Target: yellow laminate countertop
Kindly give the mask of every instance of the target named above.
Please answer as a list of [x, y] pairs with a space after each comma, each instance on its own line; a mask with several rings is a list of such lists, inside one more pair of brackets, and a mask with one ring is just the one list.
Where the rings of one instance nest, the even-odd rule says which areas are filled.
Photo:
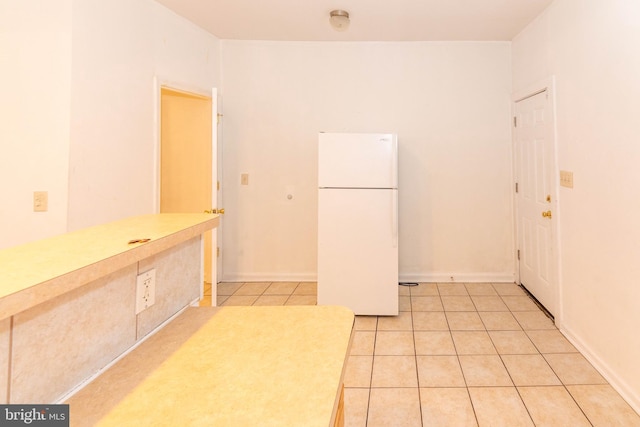
[[277, 307], [191, 307], [67, 401], [70, 406], [71, 426], [208, 426], [241, 427], [245, 426], [322, 427], [333, 426], [339, 401], [345, 366], [350, 346], [354, 315], [348, 308], [333, 306], [281, 306]]
[[[207, 214], [156, 214], [139, 216], [92, 227], [6, 249], [0, 251], [0, 320], [39, 304], [164, 250], [197, 236], [218, 225], [218, 216]], [[151, 239], [147, 242], [127, 243], [136, 239]]]

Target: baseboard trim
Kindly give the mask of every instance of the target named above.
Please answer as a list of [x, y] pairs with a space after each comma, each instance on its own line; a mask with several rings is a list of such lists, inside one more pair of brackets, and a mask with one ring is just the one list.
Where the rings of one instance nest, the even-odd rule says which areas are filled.
[[[515, 283], [515, 275], [512, 273], [457, 273], [412, 273], [406, 274], [402, 272], [399, 276], [399, 282], [408, 282], [443, 283], [447, 282], [454, 283]], [[222, 276], [222, 282], [313, 282], [317, 281], [317, 277], [316, 273], [296, 273], [292, 274], [280, 273], [268, 273], [224, 273]]]
[[267, 273], [236, 273], [226, 274], [226, 273], [222, 275], [222, 282], [316, 282], [316, 273], [300, 274]]
[[400, 274], [400, 281], [403, 282], [449, 283], [515, 283], [515, 277], [513, 273], [453, 273], [432, 273], [420, 274], [416, 273], [412, 274]]
[[586, 343], [582, 339], [563, 324], [558, 326], [560, 331], [582, 354], [622, 397], [637, 413], [640, 413], [640, 398], [629, 385], [598, 356], [594, 353]]

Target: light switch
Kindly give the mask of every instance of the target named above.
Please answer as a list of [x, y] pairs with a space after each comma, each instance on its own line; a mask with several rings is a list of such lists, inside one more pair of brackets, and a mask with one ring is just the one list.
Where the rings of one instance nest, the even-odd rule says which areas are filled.
[[249, 183], [249, 175], [245, 173], [244, 173], [242, 174], [241, 175], [241, 185], [248, 185]]
[[560, 185], [564, 187], [571, 188], [573, 188], [573, 172], [560, 170]]
[[48, 211], [48, 191], [34, 191], [33, 196], [33, 212], [44, 212]]

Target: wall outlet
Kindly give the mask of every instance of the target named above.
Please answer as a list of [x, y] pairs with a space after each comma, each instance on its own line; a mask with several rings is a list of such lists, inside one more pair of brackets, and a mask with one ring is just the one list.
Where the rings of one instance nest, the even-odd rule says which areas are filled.
[[155, 303], [156, 269], [152, 269], [137, 276], [136, 291], [136, 314], [138, 314]]

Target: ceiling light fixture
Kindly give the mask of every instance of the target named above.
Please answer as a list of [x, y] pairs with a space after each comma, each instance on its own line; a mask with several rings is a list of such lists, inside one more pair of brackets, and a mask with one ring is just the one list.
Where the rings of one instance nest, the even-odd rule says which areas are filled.
[[348, 29], [350, 21], [349, 17], [349, 13], [343, 10], [334, 10], [330, 12], [330, 23], [333, 28], [337, 31], [345, 31]]

